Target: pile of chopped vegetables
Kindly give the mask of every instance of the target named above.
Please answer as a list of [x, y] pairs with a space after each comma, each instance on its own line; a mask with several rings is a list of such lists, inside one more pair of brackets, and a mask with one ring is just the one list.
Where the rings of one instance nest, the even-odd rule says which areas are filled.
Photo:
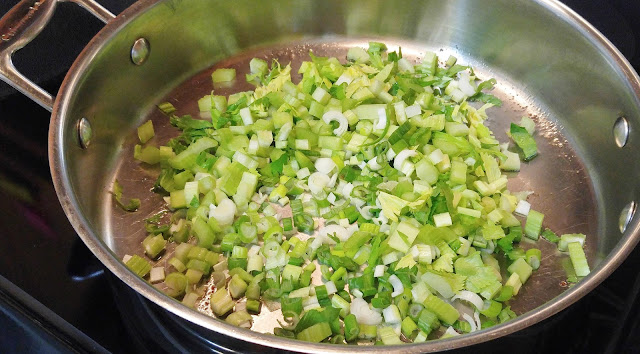
[[[520, 160], [529, 161], [537, 155], [534, 122], [525, 116], [519, 124], [511, 124], [509, 134], [516, 145], [500, 144], [484, 123], [490, 108], [502, 103], [489, 92], [496, 80], [479, 81], [471, 67], [457, 64], [454, 56], [440, 63], [436, 54], [428, 51], [417, 66], [381, 43], [371, 42], [368, 49], [350, 48], [345, 65], [336, 58], [311, 56], [298, 70], [303, 78], [296, 84], [291, 81], [291, 66], [253, 58], [246, 80], [256, 84], [255, 90], [226, 96], [208, 95], [197, 101], [202, 117], [179, 116], [170, 102], [158, 106], [182, 133], [160, 148], [153, 145], [154, 128], [150, 120], [137, 129], [141, 145], [135, 146], [135, 158], [147, 164], [159, 164], [162, 169], [153, 190], [164, 195], [168, 207], [173, 213], [170, 224], [162, 225], [160, 216], [147, 220], [148, 237], [142, 242], [146, 255], [125, 256], [125, 264], [134, 272], [153, 283], [161, 284], [169, 295], [192, 307], [203, 300], [205, 282], [216, 287], [207, 300], [214, 315], [238, 326], [251, 327], [253, 315], [261, 312], [263, 300], [279, 301], [283, 317], [275, 335], [313, 342], [398, 344], [454, 336], [500, 324], [517, 316], [508, 304], [540, 265], [541, 250], [519, 245], [523, 237], [538, 240], [540, 235], [568, 253], [577, 278], [590, 273], [583, 249], [585, 234], [558, 235], [542, 228], [544, 215], [530, 208], [526, 192], [513, 193], [507, 190], [507, 177], [502, 171], [520, 171]], [[234, 69], [218, 69], [211, 74], [214, 83], [236, 80]], [[153, 268], [147, 259], [166, 258], [166, 265]], [[121, 188], [116, 188], [117, 203], [124, 207]], [[168, 241], [177, 244], [174, 251], [166, 251]], [[134, 201], [126, 205], [131, 210], [140, 205]], [[316, 284], [311, 274], [320, 272]]]

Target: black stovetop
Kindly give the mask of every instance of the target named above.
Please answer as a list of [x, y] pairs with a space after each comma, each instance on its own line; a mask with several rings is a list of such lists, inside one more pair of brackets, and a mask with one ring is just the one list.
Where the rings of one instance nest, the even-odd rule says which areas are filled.
[[[4, 84], [0, 84], [0, 237], [4, 240], [0, 252], [0, 352], [140, 352], [138, 335], [127, 329], [129, 325], [118, 309], [112, 284], [115, 280], [101, 273], [102, 269], [74, 232], [60, 206], [51, 182], [47, 158], [48, 112]], [[547, 320], [511, 335], [466, 349], [474, 352], [512, 352], [537, 353], [542, 352], [605, 353], [640, 352], [640, 246], [604, 283], [573, 305]], [[55, 92], [72, 61], [86, 43], [101, 27], [100, 23], [72, 4], [62, 3], [59, 7], [52, 23], [38, 39], [15, 56], [16, 65], [51, 92]], [[640, 73], [640, 1], [622, 0], [567, 0], [563, 1], [583, 16], [611, 40]], [[103, 5], [118, 14], [134, 0], [102, 0]], [[5, 13], [16, 0], [0, 3], [0, 14]], [[128, 301], [144, 301], [136, 294], [128, 294]]]

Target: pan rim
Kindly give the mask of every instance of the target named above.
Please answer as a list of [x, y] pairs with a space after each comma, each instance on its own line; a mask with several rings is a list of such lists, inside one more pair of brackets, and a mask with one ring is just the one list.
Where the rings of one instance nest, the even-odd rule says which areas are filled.
[[[62, 128], [70, 108], [70, 102], [88, 65], [110, 39], [147, 9], [163, 4], [163, 0], [141, 0], [129, 7], [103, 28], [87, 45], [72, 65], [61, 86], [53, 108], [49, 131], [49, 152], [50, 170], [57, 195], [64, 211], [75, 230], [93, 254], [114, 274], [127, 285], [147, 299], [166, 310], [199, 326], [234, 338], [269, 347], [296, 351], [330, 353], [343, 352], [345, 347], [340, 345], [310, 343], [286, 339], [236, 327], [193, 310], [174, 301], [128, 270], [91, 228], [87, 219], [77, 211], [79, 203], [66, 173], [66, 163], [64, 159], [63, 142], [66, 135]], [[377, 347], [349, 346], [349, 351], [362, 352], [400, 351], [405, 352], [429, 352], [463, 347], [488, 341], [517, 331], [539, 322], [561, 311], [580, 299], [607, 278], [626, 258], [640, 240], [640, 223], [637, 219], [632, 221], [616, 246], [592, 273], [575, 286], [564, 292], [555, 299], [506, 323], [459, 337], [421, 343]], [[595, 28], [579, 15], [565, 5], [556, 0], [534, 0], [534, 3], [555, 14], [572, 27], [576, 29], [613, 62], [622, 73], [637, 102], [640, 95], [640, 79], [635, 71], [614, 45]]]

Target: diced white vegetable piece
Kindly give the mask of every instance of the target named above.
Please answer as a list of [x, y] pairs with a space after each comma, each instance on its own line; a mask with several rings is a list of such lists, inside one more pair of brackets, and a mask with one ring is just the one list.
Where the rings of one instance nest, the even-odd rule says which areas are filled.
[[192, 182], [187, 182], [185, 183], [184, 192], [185, 199], [188, 205], [190, 204], [194, 197], [198, 198], [198, 181], [190, 181]]
[[394, 168], [400, 171], [402, 170], [403, 164], [409, 157], [417, 156], [418, 153], [414, 150], [409, 149], [405, 149], [400, 152], [394, 159], [394, 165], [393, 163]]
[[392, 149], [388, 149], [386, 155], [387, 161], [393, 160], [396, 155], [395, 151]]
[[487, 214], [487, 219], [495, 223], [498, 223], [503, 217], [503, 215], [500, 209], [494, 209], [494, 210]]
[[460, 79], [458, 82], [459, 86], [459, 88], [465, 96], [473, 96], [475, 93], [476, 89], [472, 86], [469, 72], [467, 71], [463, 71], [459, 73]]
[[335, 110], [331, 110], [324, 113], [322, 117], [323, 121], [328, 124], [332, 121], [337, 121], [340, 125], [332, 131], [337, 136], [341, 136], [347, 131], [349, 122], [348, 121], [344, 114]]
[[493, 190], [498, 192], [506, 188], [508, 181], [506, 176], [500, 176], [498, 179], [489, 184], [489, 185]]
[[465, 95], [460, 89], [456, 88], [457, 89], [452, 90], [451, 95], [451, 99], [457, 102], [461, 102], [465, 97]]
[[528, 214], [531, 208], [531, 204], [529, 202], [522, 200], [521, 199], [518, 203], [514, 212], [519, 215], [526, 217]]
[[[352, 300], [350, 308], [350, 312], [356, 317], [357, 322], [361, 324], [372, 325], [379, 325], [382, 321], [382, 315], [379, 313], [371, 309], [368, 303], [360, 297], [357, 297]], [[353, 291], [356, 292], [357, 289]]]
[[342, 195], [345, 199], [349, 199], [351, 198], [351, 194], [353, 190], [356, 187], [351, 183], [350, 182], [346, 184], [342, 190]]
[[345, 83], [350, 84], [354, 79], [349, 73], [347, 70], [345, 70], [334, 84], [335, 85], [340, 85], [343, 83]]
[[392, 263], [398, 260], [399, 259], [398, 256], [397, 252], [390, 252], [382, 257], [382, 261], [384, 265], [387, 265]]
[[258, 139], [256, 135], [253, 135], [250, 140], [249, 145], [247, 151], [249, 154], [253, 155], [257, 154], [258, 149], [260, 148]]
[[312, 193], [316, 194], [322, 191], [330, 182], [330, 177], [322, 173], [318, 172], [315, 172], [309, 176], [308, 183], [309, 188]]
[[372, 171], [377, 171], [381, 169], [382, 167], [377, 161], [377, 157], [375, 157], [373, 158], [367, 162], [367, 167]]
[[413, 64], [410, 63], [407, 59], [403, 58], [402, 58], [398, 60], [397, 65], [398, 63], [398, 68], [400, 72], [406, 71], [412, 73], [416, 72], [415, 71]]
[[405, 111], [406, 106], [405, 102], [401, 100], [401, 101], [398, 102], [393, 104], [397, 123], [399, 124], [403, 124], [407, 119]]
[[322, 173], [326, 175], [329, 175], [333, 170], [337, 168], [337, 166], [335, 162], [330, 158], [324, 157], [322, 158], [318, 158], [315, 163], [315, 167], [317, 171]]
[[208, 173], [201, 172], [197, 172], [194, 177], [194, 180], [197, 181], [198, 181], [206, 177], [211, 177], [212, 175]]
[[405, 108], [405, 114], [407, 118], [410, 118], [421, 114], [421, 108], [419, 104], [414, 104]]
[[458, 299], [463, 300], [472, 304], [476, 307], [476, 309], [481, 311], [484, 310], [484, 302], [482, 298], [478, 295], [477, 294], [467, 290], [463, 290], [459, 292], [456, 295], [451, 298], [452, 301]]
[[250, 170], [255, 169], [257, 168], [259, 164], [255, 159], [250, 156], [247, 155], [240, 151], [236, 151], [231, 159], [238, 162]]
[[[398, 224], [394, 233], [390, 236], [388, 244], [391, 247], [401, 252], [406, 253], [408, 252], [410, 247], [413, 243], [419, 232], [419, 229], [408, 222], [403, 221]], [[405, 236], [401, 236], [401, 234]]]
[[248, 256], [250, 256], [257, 255], [259, 252], [261, 248], [259, 245], [253, 245], [249, 248], [248, 252]]
[[313, 93], [312, 98], [319, 103], [324, 105], [328, 102], [331, 97], [331, 95], [325, 90], [321, 87], [317, 87]]
[[280, 206], [284, 206], [288, 204], [290, 201], [290, 199], [286, 196], [284, 197], [283, 197], [279, 199], [278, 198], [278, 203]]
[[308, 311], [315, 309], [318, 309], [322, 307], [317, 303], [315, 303], [307, 306], [304, 306], [303, 309], [305, 312]]
[[474, 166], [476, 162], [476, 161], [473, 157], [469, 157], [464, 160], [464, 161], [466, 165], [470, 166]]
[[[336, 243], [327, 236], [330, 235], [334, 235], [342, 241], [346, 241], [350, 235], [344, 226], [338, 225], [332, 224], [334, 225], [328, 225], [324, 227], [318, 231], [318, 238], [323, 238], [327, 240], [331, 245]], [[348, 225], [348, 219], [347, 222]]]
[[401, 322], [402, 321], [401, 316], [399, 310], [396, 305], [393, 304], [382, 310], [385, 322], [391, 324], [397, 324]]
[[294, 290], [289, 293], [289, 298], [294, 298], [296, 297], [301, 298], [305, 298], [309, 297], [310, 293], [310, 287], [305, 287], [298, 289]]
[[130, 255], [126, 254], [123, 258], [122, 261], [123, 263], [127, 263], [132, 257], [132, 255]]
[[173, 224], [170, 226], [169, 233], [172, 234], [176, 232], [182, 228], [186, 222], [186, 219], [181, 219], [176, 223], [178, 224]]
[[411, 293], [412, 291], [413, 300], [419, 302], [417, 303], [421, 303], [424, 302], [430, 293], [425, 282], [417, 282], [413, 287]]
[[215, 218], [221, 226], [232, 225], [236, 211], [236, 206], [234, 202], [229, 199], [223, 199], [218, 205], [215, 209], [211, 210], [209, 216]]
[[444, 155], [442, 151], [440, 149], [436, 149], [428, 155], [428, 158], [434, 165], [439, 163], [444, 159]]
[[311, 175], [311, 174], [308, 168], [306, 166], [305, 168], [298, 170], [298, 173], [297, 171], [296, 175], [299, 180], [302, 180]]
[[310, 150], [310, 144], [308, 140], [309, 139], [295, 139], [294, 143], [297, 150]]
[[433, 215], [434, 223], [436, 227], [441, 227], [450, 226], [452, 225], [452, 221], [451, 216], [448, 211], [444, 213], [442, 213]]
[[402, 283], [398, 277], [394, 274], [389, 277], [389, 281], [393, 287], [395, 289], [394, 290], [391, 295], [392, 297], [396, 297], [404, 292], [404, 287]]
[[426, 181], [418, 180], [417, 179], [413, 181], [414, 188], [414, 192], [419, 194], [420, 195], [427, 193], [431, 193], [433, 189], [430, 184]]
[[254, 123], [254, 120], [250, 110], [248, 107], [243, 107], [245, 108], [240, 109], [239, 113], [244, 124], [245, 125], [249, 125]]
[[383, 265], [376, 265], [375, 269], [374, 270], [374, 277], [379, 277], [383, 276], [386, 269], [387, 268]]
[[333, 281], [329, 281], [324, 284], [326, 288], [328, 296], [329, 295], [331, 295], [337, 293], [337, 289], [336, 286]]
[[152, 283], [157, 283], [164, 280], [165, 278], [165, 272], [163, 267], [155, 267], [151, 269], [150, 273], [150, 277], [149, 281]]
[[378, 118], [374, 127], [375, 130], [381, 130], [385, 128], [387, 123], [387, 118], [386, 111], [383, 107], [378, 110]]
[[475, 180], [473, 184], [476, 188], [479, 193], [483, 196], [487, 196], [491, 194], [493, 194], [494, 190], [488, 184], [483, 181], [479, 180]]
[[263, 130], [264, 131], [259, 131], [257, 132], [257, 136], [260, 148], [261, 147], [269, 147], [273, 142], [273, 134], [271, 131]]
[[517, 295], [519, 291], [523, 284], [518, 274], [518, 273], [513, 272], [511, 275], [505, 283], [505, 285], [512, 286], [513, 288], [513, 296]]
[[313, 304], [317, 304], [319, 303], [317, 297], [318, 296], [312, 295], [314, 296], [310, 296], [307, 298], [303, 298], [303, 306], [307, 306]]
[[471, 328], [470, 332], [474, 332], [478, 329], [475, 321], [473, 318], [473, 317], [466, 313], [463, 313], [463, 319], [469, 323], [471, 327]]

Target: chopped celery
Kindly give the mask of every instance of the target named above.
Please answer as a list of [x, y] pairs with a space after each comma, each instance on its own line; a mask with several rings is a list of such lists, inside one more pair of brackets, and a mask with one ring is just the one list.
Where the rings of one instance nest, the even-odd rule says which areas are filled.
[[577, 242], [570, 242], [568, 246], [569, 255], [577, 276], [581, 277], [586, 276], [590, 273], [590, 269], [588, 265], [586, 257], [581, 243]]
[[211, 75], [213, 83], [225, 82], [234, 80], [235, 79], [236, 73], [235, 69], [218, 68]]
[[148, 120], [140, 126], [139, 126], [137, 130], [139, 139], [142, 144], [144, 144], [151, 139], [155, 135], [154, 130], [153, 124], [151, 120]]
[[[450, 56], [445, 65], [435, 52], [426, 52], [417, 66], [379, 42], [370, 42], [368, 49], [351, 48], [345, 65], [336, 58], [313, 55], [299, 66], [300, 83], [292, 82], [290, 66], [253, 57], [245, 79], [256, 87], [252, 91], [236, 92], [227, 97], [208, 94], [197, 101], [202, 120], [179, 114], [169, 102], [158, 106], [182, 133], [163, 146], [148, 145], [154, 134], [151, 120], [138, 128], [139, 145], [134, 148], [134, 158], [161, 170], [153, 190], [162, 194], [173, 214], [170, 222], [145, 223], [148, 236], [142, 242], [147, 257], [155, 259], [167, 252], [168, 261], [157, 265], [149, 281], [158, 283], [163, 265], [174, 271], [164, 279], [168, 294], [195, 308], [207, 280], [216, 288], [209, 301], [213, 314], [236, 326], [251, 327], [252, 314], [261, 313], [261, 299], [280, 301], [284, 328], [274, 328], [274, 335], [314, 342], [351, 343], [364, 339], [381, 344], [399, 344], [405, 341], [422, 342], [437, 333], [447, 337], [485, 328], [516, 317], [507, 304], [541, 265], [542, 247], [518, 246], [523, 233], [537, 243], [545, 215], [532, 209], [521, 193], [513, 193], [507, 189], [508, 171], [520, 171], [519, 155], [505, 149], [483, 122], [490, 118], [486, 109], [501, 102], [483, 91], [494, 86], [494, 78], [480, 83], [472, 69]], [[567, 234], [558, 237], [547, 229], [541, 235], [568, 253], [575, 280], [590, 273], [583, 247], [585, 235]], [[538, 154], [532, 120], [524, 117], [519, 125], [512, 124], [509, 133], [527, 162]], [[135, 273], [145, 278], [152, 267], [143, 257], [133, 255], [124, 261]], [[221, 67], [211, 74], [214, 84], [235, 80], [235, 69]], [[140, 204], [121, 205], [122, 190], [116, 181], [113, 192], [118, 205], [134, 211]], [[472, 304], [483, 316], [476, 320], [457, 306]], [[480, 108], [469, 104], [469, 100], [488, 103]], [[526, 216], [525, 226], [517, 216]]]

